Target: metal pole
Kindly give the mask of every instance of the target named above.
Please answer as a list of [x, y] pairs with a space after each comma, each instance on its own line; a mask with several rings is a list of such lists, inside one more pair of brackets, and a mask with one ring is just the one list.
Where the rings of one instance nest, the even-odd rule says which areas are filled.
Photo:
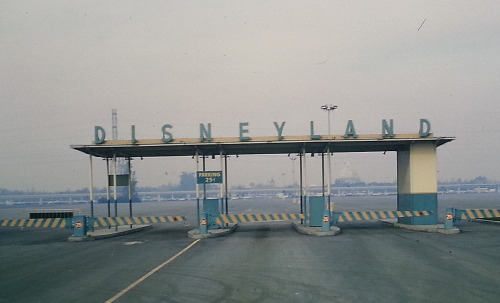
[[[113, 176], [113, 187], [114, 205], [114, 216], [117, 217], [117, 163], [116, 154], [113, 154], [113, 165], [114, 169]], [[118, 226], [115, 226], [115, 230], [117, 231], [118, 230]]]
[[[222, 182], [220, 185], [220, 195], [221, 209], [221, 213], [224, 213], [224, 190], [225, 176], [224, 174], [222, 178]], [[220, 155], [219, 153], [220, 159], [220, 170], [223, 171], [224, 171], [223, 166], [224, 168], [223, 163], [224, 165], [222, 154], [222, 149], [220, 149]]]
[[[200, 226], [200, 196], [199, 185], [197, 181], [196, 182], [196, 190], [197, 208], [197, 219], [198, 229]], [[199, 170], [199, 164], [198, 151], [196, 151], [196, 172], [200, 171]]]
[[109, 158], [106, 158], [107, 174], [107, 181], [106, 179], [107, 185], [107, 216], [110, 217], [111, 217], [110, 202], [110, 184], [109, 180], [110, 172], [109, 162]]
[[225, 155], [225, 165], [224, 169], [225, 169], [224, 173], [225, 181], [225, 213], [227, 216], [228, 212], [228, 184], [227, 179], [228, 181], [228, 176], [227, 171], [228, 173], [227, 164], [227, 155]]
[[332, 110], [328, 110], [328, 135], [330, 136], [331, 135], [330, 128], [330, 111]]
[[[206, 171], [206, 162], [205, 155], [202, 155], [203, 161], [202, 160], [203, 171]], [[203, 183], [203, 199], [207, 199], [206, 192], [206, 183]]]
[[[300, 167], [299, 172], [300, 170], [300, 176], [299, 180], [300, 184], [300, 213], [303, 214], [303, 181], [302, 158], [302, 151], [299, 156], [299, 163]], [[301, 218], [301, 224], [305, 223], [304, 222], [303, 218], [302, 220]]]
[[[129, 216], [132, 217], [132, 180], [131, 163], [131, 159], [129, 156], [128, 161], [128, 171], [129, 177], [128, 175], [129, 189]], [[130, 224], [130, 228], [132, 228], [132, 224]]]
[[305, 222], [306, 227], [308, 223], [307, 217], [308, 215], [307, 206], [307, 191], [308, 187], [307, 182], [307, 178], [306, 159], [306, 151], [304, 146], [303, 151], [304, 157], [303, 161], [304, 181], [304, 187], [303, 185], [304, 193], [303, 192], [304, 200], [304, 208]]
[[322, 163], [321, 162], [322, 168], [322, 195], [324, 198], [325, 194], [325, 177], [324, 160], [324, 153], [322, 153], [321, 161]]
[[331, 161], [330, 146], [328, 146], [327, 151], [328, 172], [328, 187], [327, 191], [328, 199], [328, 210], [331, 211], [331, 206], [330, 208], [331, 200]]
[[338, 108], [334, 105], [324, 105], [320, 107], [322, 108], [320, 109], [326, 110], [328, 113], [328, 133], [329, 137], [331, 135], [330, 128], [330, 112]]
[[88, 155], [90, 156], [90, 193], [90, 198], [91, 216], [93, 219], [94, 215], [94, 208], [93, 201], [94, 203], [93, 188], [93, 170], [92, 159], [92, 155]]

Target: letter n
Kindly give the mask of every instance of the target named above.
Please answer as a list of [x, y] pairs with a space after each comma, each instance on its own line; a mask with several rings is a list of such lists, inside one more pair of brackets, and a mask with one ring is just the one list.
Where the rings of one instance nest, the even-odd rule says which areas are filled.
[[213, 140], [212, 139], [211, 132], [211, 123], [208, 123], [208, 130], [205, 126], [205, 125], [200, 123], [200, 142], [209, 141]]
[[391, 138], [394, 137], [393, 124], [393, 119], [390, 119], [390, 121], [388, 125], [387, 120], [383, 119], [382, 122], [382, 137], [386, 137], [387, 136]]

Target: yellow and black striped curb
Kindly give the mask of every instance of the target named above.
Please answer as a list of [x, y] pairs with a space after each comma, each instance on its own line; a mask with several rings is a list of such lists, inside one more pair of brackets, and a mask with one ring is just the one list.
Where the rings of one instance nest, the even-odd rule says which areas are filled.
[[253, 222], [274, 221], [279, 221], [294, 220], [303, 219], [306, 217], [302, 214], [232, 214], [224, 215], [224, 214], [218, 216], [216, 220], [216, 224], [231, 223], [240, 223]]
[[433, 212], [429, 211], [363, 211], [361, 212], [336, 212], [332, 213], [333, 219], [339, 222], [354, 221], [372, 220], [389, 219], [407, 217], [424, 216], [428, 216]]
[[500, 210], [498, 209], [465, 209], [461, 210], [457, 209], [457, 216], [458, 218], [463, 220], [481, 218], [491, 218], [500, 217]]
[[155, 216], [153, 217], [101, 217], [93, 218], [93, 227], [97, 227], [118, 226], [136, 224], [145, 224], [162, 223], [179, 222], [186, 221], [186, 218], [182, 216]]
[[4, 220], [0, 220], [0, 227], [31, 227], [52, 228], [63, 228], [68, 226], [67, 219], [65, 218], [46, 218], [44, 219], [22, 219]]
[[[99, 227], [116, 226], [136, 224], [171, 223], [169, 222], [182, 222], [187, 220], [184, 216], [155, 216], [153, 217], [99, 217], [95, 218], [87, 217], [87, 219], [90, 223], [91, 227]], [[71, 228], [72, 223], [71, 218], [46, 218], [44, 219], [24, 219], [0, 220], [0, 227], [24, 227], [47, 228], [62, 228], [66, 227]]]

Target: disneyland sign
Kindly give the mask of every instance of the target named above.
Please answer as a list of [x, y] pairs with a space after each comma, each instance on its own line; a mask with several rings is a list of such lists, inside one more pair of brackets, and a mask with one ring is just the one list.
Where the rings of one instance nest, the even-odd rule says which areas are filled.
[[[200, 142], [208, 142], [212, 141], [212, 127], [211, 123], [199, 123], [199, 138]], [[381, 122], [381, 136], [384, 138], [390, 138], [394, 137], [394, 123], [393, 119], [388, 120], [384, 119]], [[172, 124], [166, 124], [161, 127], [162, 142], [167, 143], [174, 141], [173, 128]], [[240, 141], [248, 141], [252, 139], [249, 136], [250, 130], [248, 122], [241, 122], [238, 124], [239, 138]], [[431, 123], [426, 119], [420, 119], [419, 128], [419, 133], [420, 137], [428, 137], [431, 133]], [[106, 140], [106, 133], [104, 128], [100, 126], [95, 126], [94, 139], [94, 144], [103, 144]], [[358, 136], [356, 132], [353, 120], [348, 120], [343, 137], [346, 138], [357, 138]], [[273, 122], [278, 140], [283, 140], [283, 132], [286, 122]], [[320, 135], [315, 134], [314, 127], [314, 121], [310, 121], [310, 139], [321, 139]], [[135, 125], [131, 125], [131, 142], [136, 144], [135, 131]]]

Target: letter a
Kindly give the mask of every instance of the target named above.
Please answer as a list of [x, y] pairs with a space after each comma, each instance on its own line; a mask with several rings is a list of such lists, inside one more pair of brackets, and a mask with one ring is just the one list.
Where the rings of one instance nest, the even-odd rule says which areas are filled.
[[347, 126], [346, 129], [344, 136], [344, 138], [349, 138], [347, 137], [352, 136], [353, 138], [357, 138], [357, 135], [355, 130], [354, 125], [352, 120], [348, 120]]

